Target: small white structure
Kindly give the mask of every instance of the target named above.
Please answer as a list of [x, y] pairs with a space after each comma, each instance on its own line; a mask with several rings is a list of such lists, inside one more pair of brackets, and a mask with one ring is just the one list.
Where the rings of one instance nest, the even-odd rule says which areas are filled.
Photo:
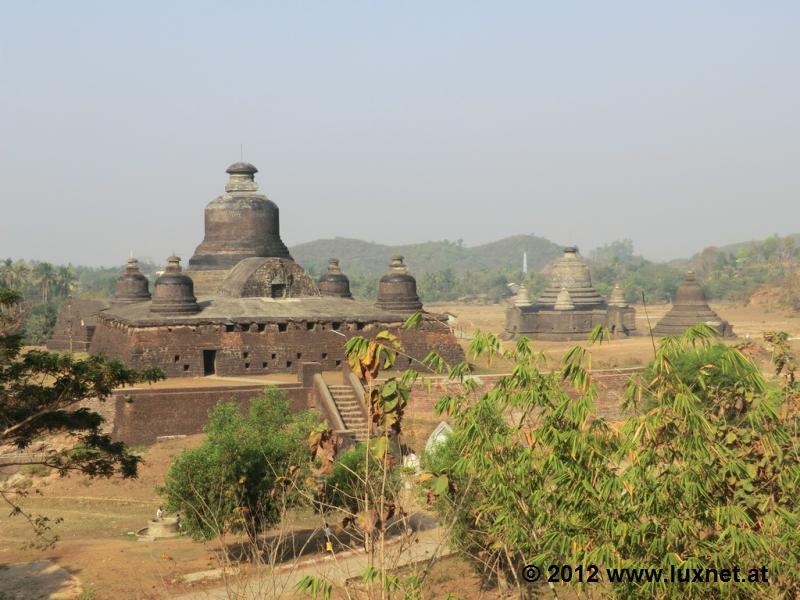
[[443, 421], [436, 427], [427, 440], [425, 446], [426, 453], [432, 453], [435, 449], [443, 444], [449, 437], [453, 431], [452, 427], [448, 423]]
[[420, 468], [420, 461], [418, 457], [415, 453], [411, 452], [412, 453], [407, 454], [402, 457], [402, 463], [404, 467], [414, 470], [415, 472], [419, 472]]

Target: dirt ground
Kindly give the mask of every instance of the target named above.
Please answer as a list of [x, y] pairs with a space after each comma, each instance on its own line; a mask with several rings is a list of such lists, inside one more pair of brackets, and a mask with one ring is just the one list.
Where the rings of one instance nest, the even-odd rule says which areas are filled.
[[[221, 586], [219, 578], [187, 582], [184, 576], [217, 569], [221, 566], [221, 550], [215, 542], [204, 543], [182, 538], [139, 541], [133, 533], [145, 526], [161, 502], [156, 489], [162, 483], [172, 459], [183, 449], [197, 446], [203, 439], [202, 434], [186, 438], [164, 441], [142, 450], [144, 461], [136, 480], [106, 479], [89, 480], [78, 477], [38, 476], [30, 472], [24, 474], [31, 481], [30, 496], [22, 503], [27, 511], [63, 521], [52, 529], [61, 537], [53, 548], [42, 550], [26, 546], [31, 539], [30, 530], [25, 520], [0, 511], [0, 600], [117, 600], [121, 598], [141, 600], [162, 599], [186, 593], [195, 593]], [[431, 574], [431, 588], [444, 592], [431, 597], [442, 597], [448, 592], [458, 592], [461, 598], [496, 598], [492, 593], [481, 593], [480, 579], [465, 562], [450, 557], [444, 565], [435, 567]], [[318, 526], [312, 516], [300, 514], [291, 516], [290, 528], [305, 531]], [[232, 537], [225, 541], [228, 552], [235, 549], [242, 540]], [[245, 573], [231, 577], [231, 585], [235, 587], [242, 577], [248, 577], [254, 573]], [[296, 599], [307, 597], [287, 590], [282, 597]], [[321, 540], [318, 549], [311, 544], [310, 555], [322, 550]], [[346, 597], [344, 590], [335, 590], [334, 597]], [[464, 581], [473, 592], [464, 595]]]
[[[19, 517], [10, 517], [4, 510], [0, 515], [0, 566], [49, 560], [80, 580], [87, 598], [162, 598], [179, 573], [209, 569], [210, 549], [185, 538], [159, 540], [155, 542], [140, 542], [130, 533], [143, 528], [160, 503], [155, 487], [162, 483], [170, 461], [183, 448], [197, 445], [203, 436], [194, 437], [160, 443], [143, 452], [145, 461], [136, 480], [108, 479], [88, 480], [80, 477], [30, 476], [33, 485], [29, 497], [22, 502], [27, 511], [63, 521], [53, 527], [60, 539], [52, 549], [44, 550], [24, 547], [31, 538], [28, 524]], [[9, 597], [31, 598], [48, 597], [52, 594], [65, 594], [71, 582], [67, 578], [50, 576], [45, 586], [49, 594], [35, 594], [30, 587], [30, 595]], [[45, 577], [32, 570], [29, 577], [31, 584]], [[0, 598], [4, 597], [4, 578], [0, 572]]]

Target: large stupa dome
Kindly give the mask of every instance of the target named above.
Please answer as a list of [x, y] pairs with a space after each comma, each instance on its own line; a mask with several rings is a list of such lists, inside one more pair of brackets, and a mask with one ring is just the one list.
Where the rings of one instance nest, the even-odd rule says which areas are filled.
[[208, 204], [205, 210], [205, 237], [188, 263], [191, 271], [229, 269], [245, 258], [260, 257], [292, 258], [286, 246], [280, 238], [278, 206], [264, 195], [258, 193], [258, 186], [255, 180], [256, 167], [248, 163], [237, 161], [226, 170], [230, 177], [223, 194]]

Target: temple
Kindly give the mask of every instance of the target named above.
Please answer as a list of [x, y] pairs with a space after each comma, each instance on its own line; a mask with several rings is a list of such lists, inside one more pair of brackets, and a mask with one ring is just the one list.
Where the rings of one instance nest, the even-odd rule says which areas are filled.
[[[343, 345], [348, 338], [356, 335], [368, 337], [386, 328], [400, 339], [406, 355], [396, 366], [404, 369], [434, 350], [451, 363], [463, 361], [464, 353], [442, 317], [424, 311], [416, 291], [416, 282], [401, 257], [392, 257], [388, 273], [380, 280], [378, 297], [375, 304], [354, 300], [337, 258], [330, 259], [328, 272], [315, 281], [292, 257], [280, 237], [278, 206], [258, 191], [254, 176], [258, 169], [248, 163], [236, 163], [226, 170], [230, 177], [224, 193], [205, 208], [205, 235], [184, 271], [177, 256], [172, 256], [150, 292], [147, 281], [133, 258], [117, 281], [117, 291], [111, 304], [91, 308], [91, 327], [80, 331], [74, 347], [120, 359], [133, 368], [160, 367], [168, 377], [215, 375], [224, 376], [296, 372], [302, 363], [317, 363], [324, 370], [340, 370], [345, 360]], [[422, 327], [408, 330], [401, 327], [410, 314], [423, 311]], [[59, 319], [70, 324], [77, 318], [69, 313]], [[53, 338], [64, 350], [63, 334]], [[74, 303], [66, 305], [75, 313]]]
[[693, 272], [689, 270], [683, 283], [678, 287], [674, 304], [667, 314], [658, 322], [653, 330], [654, 334], [660, 336], [680, 335], [692, 326], [702, 323], [707, 324], [716, 330], [721, 337], [735, 337], [731, 324], [718, 316], [708, 305], [703, 289], [697, 281]]
[[585, 340], [597, 325], [607, 327], [614, 336], [628, 336], [635, 332], [635, 310], [626, 303], [622, 289], [616, 285], [609, 303], [593, 287], [588, 266], [579, 255], [576, 247], [566, 247], [563, 255], [554, 266], [550, 283], [535, 303], [531, 303], [524, 285], [511, 306], [507, 309], [504, 337], [512, 339], [524, 336], [536, 339], [551, 340]]

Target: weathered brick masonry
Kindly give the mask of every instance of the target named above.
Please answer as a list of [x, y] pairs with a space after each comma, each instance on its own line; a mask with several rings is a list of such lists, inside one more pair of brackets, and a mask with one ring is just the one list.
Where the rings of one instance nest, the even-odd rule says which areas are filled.
[[[345, 359], [343, 345], [352, 336], [370, 337], [387, 328], [399, 337], [406, 353], [420, 360], [433, 350], [441, 353], [448, 362], [456, 363], [463, 359], [463, 354], [446, 326], [434, 321], [425, 322], [420, 329], [409, 331], [400, 328], [401, 323], [366, 323], [362, 321], [302, 321], [280, 322], [250, 321], [225, 323], [202, 323], [148, 326], [135, 326], [101, 315], [92, 343], [92, 351], [115, 357], [135, 368], [155, 366], [162, 368], [168, 377], [201, 376], [205, 373], [204, 352], [214, 352], [214, 374], [225, 376], [294, 372], [302, 361], [319, 362], [324, 370], [338, 370]], [[411, 365], [411, 359], [401, 357], [398, 366], [405, 368]]]
[[[336, 259], [331, 259], [329, 272], [321, 277], [321, 287], [294, 261], [280, 238], [278, 206], [259, 192], [254, 178], [257, 169], [249, 163], [236, 163], [227, 169], [230, 177], [224, 193], [206, 206], [205, 235], [190, 262], [190, 272], [183, 272], [178, 256], [170, 256], [150, 295], [147, 280], [133, 257], [117, 281], [117, 293], [111, 302], [93, 310], [90, 324], [77, 302], [67, 304], [59, 317], [58, 335], [51, 342], [66, 350], [64, 331], [79, 321], [83, 328], [70, 334], [80, 349], [119, 359], [134, 368], [160, 367], [168, 377], [225, 376], [296, 372], [299, 362], [319, 362], [324, 370], [339, 369], [344, 359], [343, 346], [348, 338], [358, 335], [369, 337], [386, 328], [397, 335], [412, 358], [422, 359], [433, 349], [452, 362], [463, 360], [463, 352], [449, 328], [437, 316], [425, 312], [421, 328], [409, 332], [400, 328], [407, 316], [422, 309], [414, 280], [400, 256], [392, 257], [389, 273], [381, 279], [375, 304], [351, 299], [349, 284]], [[400, 367], [412, 365], [408, 359]]]
[[[193, 388], [187, 389], [121, 390], [105, 402], [113, 408], [113, 421], [108, 422], [113, 439], [135, 446], [152, 445], [159, 437], [196, 434], [202, 432], [212, 408], [220, 401], [232, 401], [247, 409], [252, 399], [260, 396], [265, 388], [262, 384], [253, 386]], [[298, 384], [278, 384], [281, 390], [295, 411], [313, 407], [314, 402], [310, 395], [311, 390]]]

